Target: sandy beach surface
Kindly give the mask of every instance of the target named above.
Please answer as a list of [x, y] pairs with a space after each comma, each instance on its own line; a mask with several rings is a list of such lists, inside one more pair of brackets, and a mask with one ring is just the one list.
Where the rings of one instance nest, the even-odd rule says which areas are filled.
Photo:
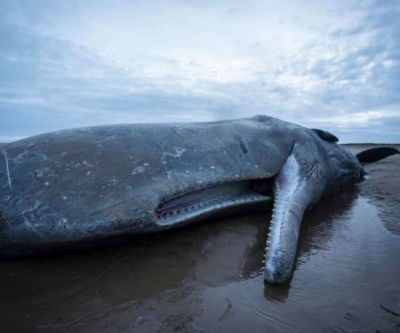
[[[400, 332], [400, 154], [365, 167], [368, 175], [366, 180], [327, 197], [305, 215], [302, 226], [296, 267], [292, 280], [285, 286], [264, 285], [262, 262], [271, 213], [249, 215], [204, 223], [150, 237], [131, 245], [57, 257], [0, 262], [0, 332], [338, 332]], [[354, 145], [349, 148], [355, 152], [370, 147], [366, 145]]]

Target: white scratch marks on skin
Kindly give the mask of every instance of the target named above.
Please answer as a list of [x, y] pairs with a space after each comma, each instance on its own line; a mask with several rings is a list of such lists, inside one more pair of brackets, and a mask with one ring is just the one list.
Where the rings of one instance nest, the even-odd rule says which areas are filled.
[[2, 216], [4, 220], [10, 229], [14, 230], [14, 227], [12, 225], [5, 216], [3, 213]]
[[114, 177], [110, 179], [107, 185], [109, 186], [113, 186], [117, 185], [118, 181], [119, 180], [115, 177]]
[[58, 223], [59, 227], [59, 228], [68, 229], [69, 229], [68, 220], [65, 218], [61, 218]]
[[146, 168], [148, 168], [150, 164], [146, 162], [146, 163], [143, 164], [143, 165], [135, 167], [132, 172], [132, 176], [133, 175], [140, 173], [144, 173], [146, 170]]
[[168, 156], [178, 158], [182, 156], [182, 155], [186, 150], [185, 148], [175, 147], [175, 154], [171, 153], [162, 153], [161, 160], [162, 160], [162, 164], [165, 164], [165, 157]]
[[85, 159], [82, 163], [84, 165], [88, 167], [90, 167], [94, 168], [96, 167], [88, 163], [87, 162]]
[[167, 171], [169, 170], [166, 171], [167, 177], [170, 181], [174, 181], [173, 180], [172, 176], [174, 175], [174, 171]]
[[42, 239], [43, 237], [32, 225], [29, 221], [24, 215], [24, 213], [22, 213], [22, 218], [23, 216], [25, 226], [37, 235]]
[[111, 135], [113, 136], [110, 136], [96, 142], [97, 144], [105, 142], [110, 140], [114, 140], [117, 136], [115, 135]]
[[22, 210], [21, 216], [23, 217], [24, 221], [24, 225], [34, 233], [40, 237], [41, 238], [43, 238], [42, 234], [36, 230], [34, 226], [31, 224], [29, 220], [25, 215], [27, 213], [35, 211], [41, 204], [41, 202], [40, 201], [36, 201], [33, 207], [26, 209], [23, 212]]
[[10, 188], [11, 189], [12, 189], [12, 185], [10, 175], [9, 166], [7, 154], [5, 149], [2, 149], [3, 155], [4, 153], [6, 163], [6, 167], [8, 179], [8, 184]]

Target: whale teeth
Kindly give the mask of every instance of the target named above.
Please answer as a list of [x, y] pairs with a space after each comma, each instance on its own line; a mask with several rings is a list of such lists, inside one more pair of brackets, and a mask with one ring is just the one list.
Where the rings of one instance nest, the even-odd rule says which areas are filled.
[[[162, 203], [156, 209], [155, 214], [160, 221], [160, 223], [167, 223], [172, 224], [176, 222], [179, 223], [184, 221], [187, 219], [196, 219], [222, 209], [239, 205], [248, 205], [254, 202], [266, 200], [265, 196], [255, 193], [243, 191], [240, 187], [241, 192], [235, 193], [237, 192], [229, 193], [231, 192], [213, 194], [213, 197], [198, 198], [198, 197], [191, 198], [182, 202], [177, 196]], [[237, 191], [235, 184], [234, 190]]]

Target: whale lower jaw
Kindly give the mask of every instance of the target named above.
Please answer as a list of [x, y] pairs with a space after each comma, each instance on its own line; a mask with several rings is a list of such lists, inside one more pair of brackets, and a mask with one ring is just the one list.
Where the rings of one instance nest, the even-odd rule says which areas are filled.
[[271, 207], [273, 201], [272, 194], [264, 189], [263, 194], [254, 190], [255, 182], [263, 182], [263, 180], [243, 180], [222, 184], [214, 185], [198, 190], [191, 191], [179, 195], [164, 201], [158, 206], [155, 212], [156, 216], [156, 223], [160, 226], [172, 226], [190, 223], [227, 215], [239, 215], [243, 213], [247, 213], [257, 207], [261, 209]]
[[264, 279], [268, 282], [274, 284], [281, 284], [287, 282], [290, 278], [292, 274], [296, 255], [299, 236], [300, 226], [303, 218], [304, 212], [315, 197], [317, 193], [312, 181], [310, 181], [311, 175], [305, 173], [295, 154], [296, 146], [293, 151], [289, 156], [284, 165], [274, 180], [275, 190], [275, 198], [269, 234], [267, 240]]

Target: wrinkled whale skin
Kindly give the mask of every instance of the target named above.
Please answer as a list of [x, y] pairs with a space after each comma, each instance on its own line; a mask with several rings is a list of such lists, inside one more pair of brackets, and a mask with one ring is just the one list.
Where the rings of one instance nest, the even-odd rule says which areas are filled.
[[[59, 131], [35, 136], [8, 144], [0, 148], [0, 256], [7, 257], [43, 253], [121, 235], [137, 235], [160, 231], [191, 223], [198, 220], [187, 217], [160, 217], [163, 202], [196, 191], [187, 201], [193, 201], [202, 196], [201, 190], [214, 186], [229, 184], [240, 193], [235, 184], [249, 180], [272, 180], [275, 191], [275, 203], [266, 256], [266, 280], [273, 283], [282, 283], [290, 277], [296, 253], [298, 232], [304, 211], [322, 197], [362, 178], [363, 169], [355, 156], [325, 135], [321, 136], [314, 130], [267, 116], [256, 116], [251, 118], [203, 123], [147, 124], [100, 126]], [[188, 208], [181, 202], [166, 205]], [[229, 205], [234, 205], [236, 199], [229, 199]], [[262, 196], [251, 199], [262, 201]], [[226, 203], [218, 203], [220, 209]]]

